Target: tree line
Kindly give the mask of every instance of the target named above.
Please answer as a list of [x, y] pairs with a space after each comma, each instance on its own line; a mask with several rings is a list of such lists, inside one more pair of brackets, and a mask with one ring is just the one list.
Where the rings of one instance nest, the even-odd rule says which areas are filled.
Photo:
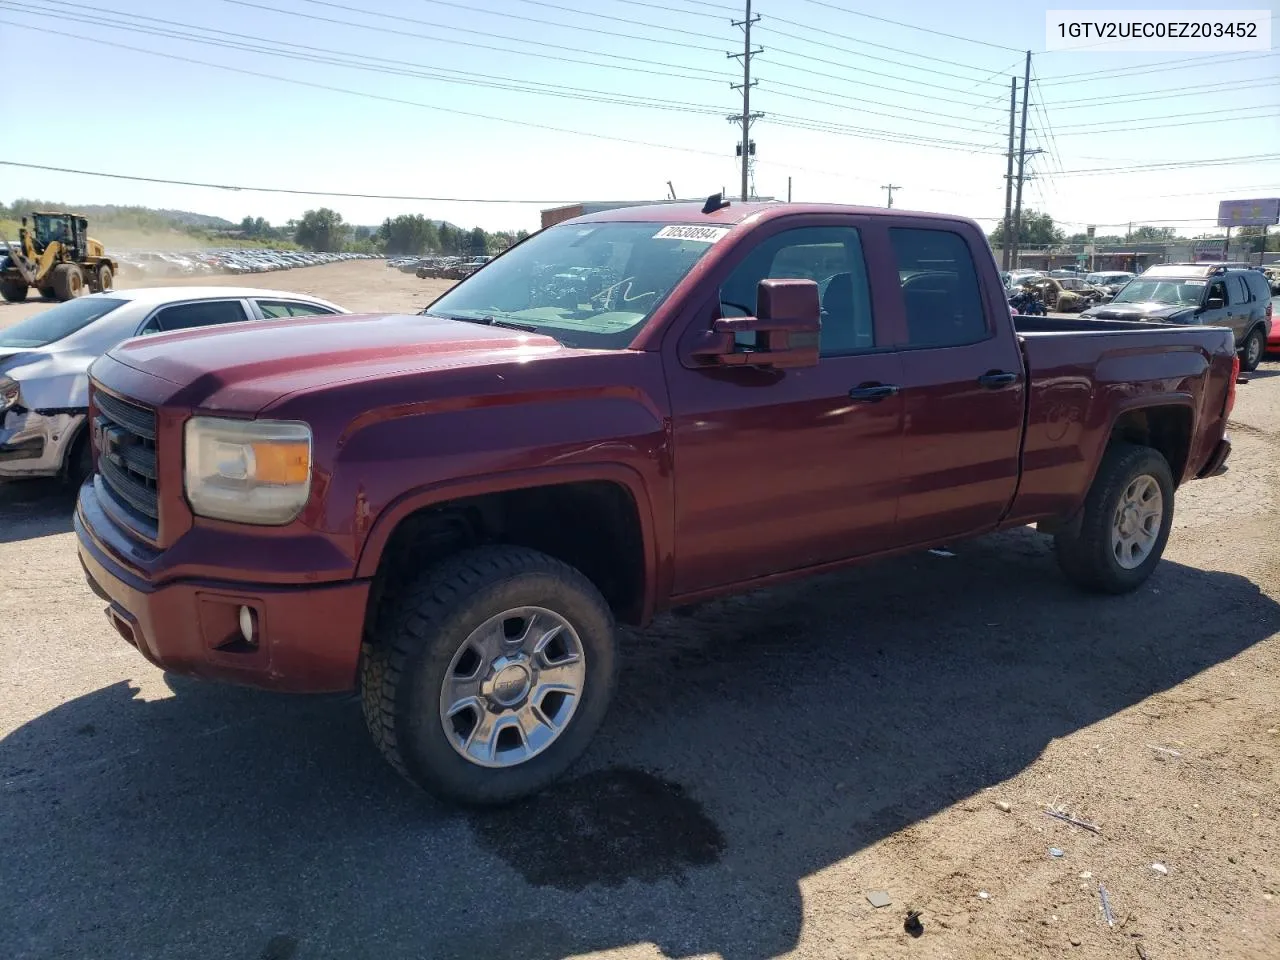
[[328, 208], [306, 211], [299, 221], [290, 221], [293, 240], [304, 248], [319, 251], [346, 251], [380, 253], [390, 256], [435, 254], [465, 256], [479, 256], [498, 253], [529, 235], [526, 230], [489, 232], [477, 226], [470, 230], [415, 214], [387, 218], [376, 228], [346, 224], [340, 213]]
[[[1088, 244], [1090, 240], [1086, 232], [1068, 234], [1056, 225], [1051, 215], [1031, 209], [1023, 211], [1019, 232], [1019, 244], [1028, 247], [1043, 247]], [[1202, 232], [1194, 238], [1180, 237], [1175, 229], [1168, 227], [1136, 224], [1123, 234], [1098, 234], [1091, 241], [1098, 246], [1111, 246], [1141, 243], [1170, 243], [1190, 239], [1221, 238], [1222, 234]], [[1261, 252], [1262, 227], [1244, 227], [1233, 230], [1233, 237], [1258, 237], [1256, 252]], [[1001, 221], [989, 235], [990, 244], [998, 250], [1005, 244], [1005, 225]], [[1280, 250], [1280, 232], [1273, 229], [1266, 239], [1267, 250]]]

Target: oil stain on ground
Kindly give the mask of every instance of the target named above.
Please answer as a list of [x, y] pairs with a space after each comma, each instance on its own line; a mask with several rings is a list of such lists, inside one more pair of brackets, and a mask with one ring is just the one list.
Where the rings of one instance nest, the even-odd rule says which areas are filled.
[[556, 785], [530, 799], [512, 806], [473, 814], [471, 822], [478, 840], [535, 886], [577, 891], [592, 885], [616, 887], [631, 879], [646, 882], [682, 878], [685, 869], [717, 863], [726, 846], [722, 832], [680, 786], [639, 770], [615, 769], [595, 772]]

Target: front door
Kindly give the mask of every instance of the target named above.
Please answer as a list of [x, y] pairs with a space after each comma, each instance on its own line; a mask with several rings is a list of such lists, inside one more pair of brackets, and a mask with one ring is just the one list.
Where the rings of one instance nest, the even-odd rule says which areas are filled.
[[766, 277], [818, 280], [823, 311], [820, 359], [816, 367], [787, 370], [728, 368], [696, 369], [669, 355], [667, 361], [673, 418], [676, 507], [674, 594], [678, 596], [886, 549], [892, 543], [901, 452], [902, 400], [896, 389], [902, 371], [897, 353], [885, 349], [886, 329], [872, 313], [873, 297], [857, 225], [781, 228], [760, 240], [728, 267], [716, 298], [695, 315], [686, 334], [707, 329], [716, 317], [753, 314], [757, 286]]
[[1021, 354], [1007, 315], [995, 317], [983, 296], [973, 252], [965, 237], [946, 228], [902, 226], [889, 228], [906, 322], [905, 341], [901, 344], [904, 429], [901, 497], [898, 507], [898, 539], [902, 546], [994, 529], [1010, 505], [1018, 483], [1026, 385]]

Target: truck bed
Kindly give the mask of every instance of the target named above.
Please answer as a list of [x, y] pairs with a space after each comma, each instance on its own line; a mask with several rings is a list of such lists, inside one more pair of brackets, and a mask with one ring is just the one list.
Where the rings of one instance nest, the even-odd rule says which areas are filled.
[[1158, 323], [1017, 316], [1012, 319], [1022, 348], [1028, 380], [1026, 428], [1022, 459], [1023, 475], [1012, 515], [1069, 516], [1088, 487], [1115, 423], [1128, 410], [1150, 405], [1154, 396], [1193, 440], [1185, 464], [1171, 464], [1177, 482], [1192, 477], [1214, 452], [1221, 429], [1235, 349], [1232, 332], [1227, 328]]

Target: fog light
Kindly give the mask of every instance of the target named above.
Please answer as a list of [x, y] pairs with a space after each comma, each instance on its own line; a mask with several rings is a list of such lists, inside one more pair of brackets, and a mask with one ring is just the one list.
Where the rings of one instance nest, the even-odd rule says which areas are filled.
[[253, 610], [247, 606], [241, 606], [239, 609], [239, 627], [243, 638], [245, 642], [251, 645], [255, 644], [256, 640], [255, 636], [256, 632], [256, 616]]

